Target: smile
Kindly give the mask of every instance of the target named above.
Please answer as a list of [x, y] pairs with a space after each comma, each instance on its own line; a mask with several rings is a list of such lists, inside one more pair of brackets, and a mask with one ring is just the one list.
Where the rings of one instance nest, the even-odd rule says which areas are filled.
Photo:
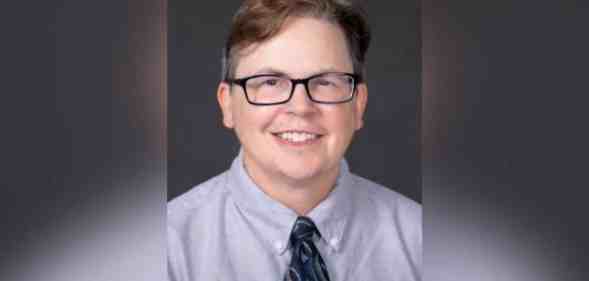
[[322, 135], [307, 132], [291, 131], [288, 131], [284, 132], [274, 133], [273, 135], [277, 137], [280, 141], [285, 142], [292, 144], [304, 144], [311, 143], [320, 138]]

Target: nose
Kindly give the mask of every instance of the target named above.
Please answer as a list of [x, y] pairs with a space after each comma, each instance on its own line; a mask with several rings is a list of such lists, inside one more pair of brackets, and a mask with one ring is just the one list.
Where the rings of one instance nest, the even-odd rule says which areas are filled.
[[316, 105], [310, 98], [304, 85], [302, 84], [295, 85], [293, 90], [293, 94], [289, 102], [287, 103], [289, 112], [300, 114], [307, 114], [316, 111]]

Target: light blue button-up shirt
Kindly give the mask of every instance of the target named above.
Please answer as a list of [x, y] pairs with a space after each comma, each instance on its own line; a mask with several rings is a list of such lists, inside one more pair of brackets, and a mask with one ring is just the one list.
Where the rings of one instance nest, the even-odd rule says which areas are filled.
[[[207, 281], [211, 280], [234, 281], [281, 281], [286, 273], [291, 257], [288, 241], [291, 229], [297, 217], [296, 212], [269, 197], [256, 186], [246, 172], [240, 154], [234, 161], [229, 170], [195, 187], [168, 204], [168, 268], [170, 281]], [[313, 220], [322, 236], [315, 242], [325, 262], [332, 281], [360, 281], [367, 280], [416, 281], [422, 279], [422, 210], [419, 204], [385, 187], [350, 173], [346, 161], [342, 160], [336, 185], [328, 197], [306, 215]]]

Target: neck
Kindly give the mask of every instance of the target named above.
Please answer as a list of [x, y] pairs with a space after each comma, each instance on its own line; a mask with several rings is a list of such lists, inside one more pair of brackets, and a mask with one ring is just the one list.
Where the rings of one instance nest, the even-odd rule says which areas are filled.
[[276, 184], [269, 185], [263, 184], [259, 186], [267, 195], [293, 210], [299, 215], [306, 215], [327, 197], [334, 187], [335, 183], [335, 180], [327, 182], [327, 181], [303, 184]]
[[339, 167], [325, 174], [306, 179], [290, 179], [286, 177], [273, 177], [248, 169], [248, 165], [243, 165], [252, 180], [265, 194], [289, 208], [293, 210], [299, 215], [306, 215], [314, 208], [326, 198], [333, 189], [339, 172]]

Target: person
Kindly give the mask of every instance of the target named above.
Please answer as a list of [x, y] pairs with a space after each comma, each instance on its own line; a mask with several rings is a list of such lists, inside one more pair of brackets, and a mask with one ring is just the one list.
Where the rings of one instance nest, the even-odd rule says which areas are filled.
[[343, 156], [358, 129], [362, 128], [368, 93], [364, 70], [365, 56], [370, 40], [370, 32], [362, 11], [356, 4], [330, 0], [245, 0], [236, 13], [224, 51], [223, 77], [216, 92], [224, 126], [234, 131], [241, 145], [240, 151], [227, 171], [195, 187], [168, 203], [168, 279], [176, 281], [209, 280], [422, 280], [422, 210], [419, 204], [394, 191], [351, 173]]

